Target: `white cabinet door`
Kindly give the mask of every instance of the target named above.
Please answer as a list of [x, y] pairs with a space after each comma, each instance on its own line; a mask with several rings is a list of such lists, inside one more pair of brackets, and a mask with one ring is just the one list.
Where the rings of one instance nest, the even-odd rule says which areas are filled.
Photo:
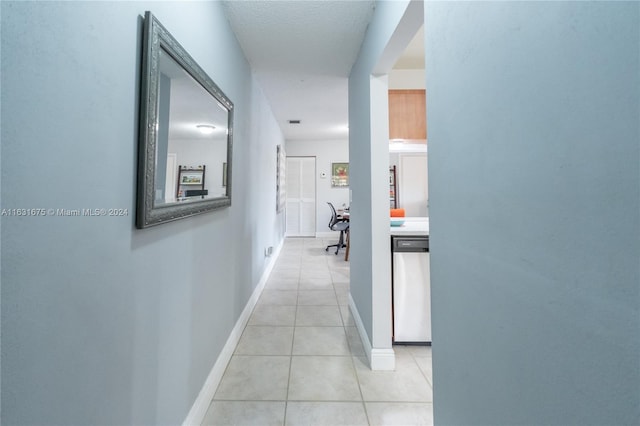
[[431, 342], [431, 314], [430, 281], [430, 262], [429, 253], [401, 253], [395, 252], [393, 256], [393, 292], [394, 342]]
[[287, 157], [286, 170], [287, 186], [286, 197], [286, 236], [300, 236], [311, 237], [315, 236], [316, 187], [315, 176], [315, 157]]
[[398, 192], [398, 206], [405, 209], [406, 216], [415, 217], [428, 217], [428, 184], [427, 161], [427, 153], [419, 154], [400, 154], [399, 159], [398, 173], [399, 177], [398, 181], [399, 185]]

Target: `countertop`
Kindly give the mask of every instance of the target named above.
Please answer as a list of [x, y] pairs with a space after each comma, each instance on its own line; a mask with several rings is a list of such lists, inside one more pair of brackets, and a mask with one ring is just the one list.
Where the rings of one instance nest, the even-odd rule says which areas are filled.
[[406, 217], [404, 225], [398, 226], [390, 226], [390, 236], [429, 236], [429, 221], [428, 217]]

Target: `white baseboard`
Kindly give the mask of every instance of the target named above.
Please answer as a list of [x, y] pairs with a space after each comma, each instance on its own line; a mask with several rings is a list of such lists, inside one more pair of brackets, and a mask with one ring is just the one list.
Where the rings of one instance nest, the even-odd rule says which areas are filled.
[[273, 253], [258, 284], [231, 332], [220, 354], [217, 359], [192, 407], [183, 423], [183, 426], [198, 426], [202, 424], [206, 415], [208, 409], [228, 364], [239, 341], [243, 331], [256, 304], [263, 290], [282, 248], [284, 239]]
[[336, 240], [337, 241], [339, 237], [339, 231], [328, 231], [324, 232], [316, 232], [315, 236], [317, 237], [315, 238], [335, 238]]
[[371, 352], [370, 365], [372, 370], [389, 371], [395, 370], [395, 353], [393, 348], [373, 348]]
[[362, 342], [371, 370], [385, 370], [390, 371], [395, 370], [395, 353], [393, 348], [373, 348], [361, 318], [353, 300], [351, 294], [349, 294], [349, 306]]
[[366, 331], [363, 323], [351, 294], [349, 292], [349, 307], [357, 329], [360, 336], [363, 347], [369, 363], [371, 366], [371, 358], [372, 346]]

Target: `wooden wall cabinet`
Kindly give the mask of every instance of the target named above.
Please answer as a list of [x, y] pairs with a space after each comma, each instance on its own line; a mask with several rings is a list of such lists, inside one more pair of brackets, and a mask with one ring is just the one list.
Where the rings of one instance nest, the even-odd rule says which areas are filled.
[[395, 90], [389, 90], [389, 139], [399, 139], [426, 140], [427, 136], [426, 119], [426, 92], [424, 89], [408, 90]]

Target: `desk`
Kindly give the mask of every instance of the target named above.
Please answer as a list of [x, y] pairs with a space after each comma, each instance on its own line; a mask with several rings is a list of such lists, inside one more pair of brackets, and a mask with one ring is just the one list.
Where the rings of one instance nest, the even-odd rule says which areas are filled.
[[[349, 230], [347, 230], [346, 235], [346, 244], [345, 257], [345, 261], [349, 261], [350, 240], [350, 234]], [[338, 215], [339, 220], [345, 222], [343, 221], [349, 222], [350, 220], [350, 212], [348, 211], [341, 211]]]

